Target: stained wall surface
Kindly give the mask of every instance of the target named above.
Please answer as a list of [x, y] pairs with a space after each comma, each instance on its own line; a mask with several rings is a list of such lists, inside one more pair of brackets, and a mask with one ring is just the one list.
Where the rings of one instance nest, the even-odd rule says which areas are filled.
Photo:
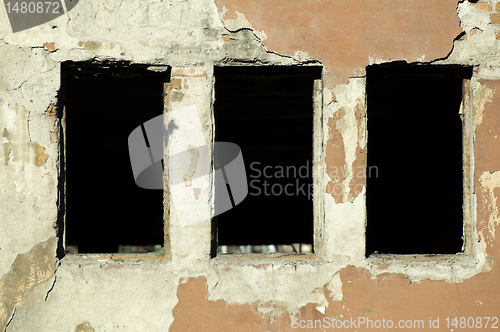
[[[446, 324], [456, 317], [473, 317], [477, 329], [480, 316], [483, 330], [493, 330], [493, 318], [485, 329], [486, 317], [500, 317], [499, 223], [500, 211], [500, 1], [360, 0], [317, 1], [158, 0], [103, 1], [81, 0], [71, 11], [47, 23], [13, 34], [5, 11], [0, 10], [0, 297], [0, 331], [329, 331], [337, 321], [347, 330], [386, 331], [423, 324], [425, 330], [447, 331], [458, 328]], [[62, 255], [63, 187], [61, 182], [65, 116], [61, 98], [61, 63], [65, 61], [124, 61], [130, 64], [149, 64], [153, 70], [171, 69], [170, 81], [165, 87], [165, 111], [195, 104], [207, 143], [213, 140], [214, 65], [322, 65], [323, 73], [314, 90], [319, 122], [314, 132], [316, 179], [315, 186], [315, 255], [305, 256], [211, 256], [211, 220], [184, 227], [172, 205], [168, 213], [166, 256]], [[365, 257], [365, 209], [366, 179], [356, 171], [366, 165], [367, 152], [365, 73], [366, 66], [394, 61], [439, 65], [450, 64], [473, 67], [473, 75], [466, 85], [462, 106], [471, 140], [464, 145], [465, 154], [464, 169], [472, 174], [465, 209], [467, 220], [466, 253], [448, 256]], [[99, 115], [89, 109], [87, 148], [80, 152], [82, 163], [100, 163], [92, 158], [96, 147], [92, 129]], [[448, 192], [436, 182], [425, 199], [437, 200]], [[424, 112], [414, 115], [424, 126], [433, 116]], [[92, 209], [92, 190], [82, 208]], [[391, 210], [391, 197], [387, 197], [387, 209]]]

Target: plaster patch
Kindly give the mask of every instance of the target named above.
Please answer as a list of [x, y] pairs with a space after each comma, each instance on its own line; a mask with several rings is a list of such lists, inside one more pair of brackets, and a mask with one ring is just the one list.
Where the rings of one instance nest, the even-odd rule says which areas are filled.
[[384, 54], [380, 55], [369, 55], [368, 58], [369, 61], [368, 62], [369, 65], [378, 64], [386, 62], [383, 57], [384, 57]]
[[16, 162], [20, 162], [24, 164], [29, 163], [39, 166], [44, 166], [48, 159], [48, 156], [45, 152], [45, 147], [41, 146], [37, 142], [32, 142], [28, 130], [28, 111], [22, 106], [15, 104], [14, 109], [19, 117], [10, 131], [6, 126], [1, 130], [4, 143], [2, 145], [3, 149], [3, 164], [6, 165]]
[[[366, 164], [365, 158], [366, 138], [365, 136], [366, 128], [364, 98], [365, 92], [365, 78], [353, 78], [349, 80], [349, 84], [340, 85], [335, 88], [334, 92], [337, 98], [337, 103], [332, 106], [338, 115], [338, 119], [335, 124], [336, 128], [342, 139], [345, 159], [344, 162], [341, 187], [341, 192], [335, 193], [342, 196], [342, 203], [348, 200], [352, 203], [354, 198], [361, 192], [366, 180], [364, 175]], [[327, 164], [327, 174], [331, 173], [332, 167]], [[363, 176], [359, 177], [360, 173]]]
[[44, 165], [48, 161], [48, 156], [45, 152], [45, 148], [39, 145], [38, 143], [28, 142], [24, 144], [13, 143], [9, 142], [13, 136], [5, 127], [2, 134], [2, 136], [9, 141], [3, 144], [4, 156], [4, 165], [7, 165], [17, 161], [24, 163], [32, 162], [34, 164], [38, 166]]
[[333, 301], [342, 301], [343, 297], [342, 288], [342, 282], [339, 273], [335, 273], [332, 278], [325, 286], [325, 294], [327, 298]]
[[46, 241], [33, 246], [30, 251], [24, 254], [18, 254], [9, 272], [4, 275], [0, 280], [0, 331], [4, 330], [15, 307], [23, 305], [26, 293], [38, 285], [52, 277], [55, 271], [56, 256], [55, 256], [57, 240], [54, 236]]
[[[176, 66], [172, 68], [172, 77], [207, 77], [208, 73], [206, 68], [202, 66]], [[175, 78], [172, 82], [172, 87], [173, 89], [177, 88], [180, 89], [181, 87], [181, 81], [177, 81]]]
[[52, 104], [50, 104], [45, 113], [46, 116], [49, 117], [57, 117], [58, 115], [58, 109], [56, 105]]
[[300, 51], [296, 51], [293, 56], [293, 59], [295, 59], [302, 62], [308, 61], [314, 59], [306, 52]]
[[326, 140], [325, 155], [325, 161], [328, 178], [326, 189], [326, 193], [330, 194], [334, 199], [338, 203], [343, 203], [343, 190], [342, 185], [344, 180], [345, 166], [345, 155], [343, 138], [340, 132], [337, 128], [337, 122], [341, 114], [334, 114], [333, 117], [329, 118], [327, 122], [327, 130], [326, 130], [328, 137]]
[[[253, 304], [246, 304], [242, 305], [234, 304], [228, 304], [224, 301], [208, 301], [207, 298], [208, 293], [205, 278], [190, 278], [187, 283], [180, 284], [178, 287], [178, 295], [179, 301], [173, 311], [174, 321], [170, 328], [170, 332], [196, 330], [197, 324], [210, 324], [210, 330], [217, 331], [250, 331], [255, 332], [262, 331], [266, 331], [268, 325], [264, 320], [261, 312], [257, 309], [257, 305]], [[193, 321], [194, 314], [197, 318]]]
[[336, 262], [344, 262], [364, 259], [365, 251], [365, 234], [366, 218], [365, 199], [366, 189], [364, 186], [361, 193], [351, 201], [346, 201], [340, 204], [327, 196], [325, 198], [325, 211], [327, 211], [324, 233], [330, 235], [325, 239], [324, 247], [328, 249], [324, 254], [335, 258]]
[[358, 136], [355, 159], [351, 165], [353, 178], [349, 184], [350, 189], [349, 194], [349, 199], [352, 203], [352, 201], [362, 190], [366, 185], [366, 134], [366, 117], [365, 119], [366, 110], [362, 104], [358, 104], [355, 108], [355, 114], [357, 122]]
[[193, 188], [193, 192], [196, 200], [198, 200], [201, 192], [201, 188]]
[[34, 164], [38, 166], [42, 166], [43, 165], [47, 162], [48, 158], [48, 155], [44, 153], [45, 149], [45, 148], [41, 146], [34, 142], [35, 158]]
[[[341, 134], [344, 140], [345, 160], [346, 165], [345, 170], [345, 177], [343, 185], [343, 195], [346, 196], [346, 192], [349, 185], [354, 179], [354, 175], [353, 164], [356, 158], [356, 150], [358, 143], [358, 128], [356, 124], [355, 113], [352, 109], [342, 108], [342, 113], [345, 115], [337, 121], [337, 128]], [[344, 201], [345, 201], [347, 197], [344, 197]]]
[[87, 41], [83, 42], [79, 42], [79, 46], [84, 48], [86, 50], [92, 52], [99, 52], [105, 54], [109, 52], [115, 54], [119, 54], [123, 52], [121, 45], [117, 43], [108, 42], [92, 41]]
[[93, 327], [92, 327], [88, 321], [78, 324], [75, 330], [75, 332], [93, 332], [95, 331]]
[[493, 96], [493, 91], [488, 86], [484, 85], [478, 88], [474, 93], [474, 108], [475, 112], [474, 117], [474, 126], [475, 128], [482, 123], [483, 119], [483, 114], [486, 102], [491, 103]]
[[497, 199], [495, 195], [495, 189], [500, 188], [500, 170], [493, 173], [486, 171], [481, 176], [479, 180], [481, 184], [481, 187], [488, 191], [489, 204], [488, 208], [490, 212], [488, 223], [488, 227], [489, 233], [490, 238], [495, 239], [495, 234], [496, 228], [500, 222], [500, 216]]
[[181, 102], [185, 94], [179, 91], [172, 91], [171, 94], [171, 100], [174, 102]]
[[50, 51], [51, 52], [52, 52], [56, 51], [55, 44], [55, 42], [50, 42], [52, 43], [46, 42], [43, 45], [43, 47]]

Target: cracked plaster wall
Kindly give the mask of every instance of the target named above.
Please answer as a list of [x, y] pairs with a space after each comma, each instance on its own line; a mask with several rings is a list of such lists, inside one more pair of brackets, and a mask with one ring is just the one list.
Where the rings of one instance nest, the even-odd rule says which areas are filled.
[[[354, 0], [305, 2], [209, 0], [155, 0], [102, 1], [81, 0], [73, 10], [51, 22], [12, 35], [5, 12], [0, 10], [0, 159], [0, 330], [10, 331], [289, 331], [291, 317], [314, 319], [366, 316], [372, 319], [426, 319], [431, 316], [495, 316], [500, 312], [498, 231], [500, 198], [499, 119], [500, 95], [500, 1], [439, 1], [394, 0], [388, 1]], [[80, 61], [108, 59], [173, 66], [166, 109], [196, 104], [207, 142], [213, 137], [213, 65], [234, 63], [290, 65], [318, 61], [324, 66], [323, 112], [323, 149], [318, 149], [321, 159], [325, 219], [322, 226], [321, 257], [314, 259], [210, 259], [210, 221], [182, 228], [173, 211], [170, 221], [171, 258], [153, 260], [90, 259], [70, 256], [56, 261], [56, 239], [59, 120], [55, 108], [60, 82], [60, 63], [67, 60]], [[364, 179], [356, 174], [365, 164], [366, 149], [364, 71], [367, 65], [395, 60], [428, 61], [476, 66], [472, 80], [474, 123], [474, 182], [477, 216], [474, 255], [446, 262], [374, 261], [364, 259]], [[86, 162], [92, 162], [90, 139]]]

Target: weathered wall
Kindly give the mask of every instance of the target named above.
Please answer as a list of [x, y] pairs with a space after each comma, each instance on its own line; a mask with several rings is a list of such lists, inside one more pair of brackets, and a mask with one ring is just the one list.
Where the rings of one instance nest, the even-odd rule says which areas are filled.
[[284, 2], [279, 0], [269, 1], [216, 0], [219, 10], [227, 28], [231, 30], [253, 27], [261, 38], [269, 51], [293, 57], [299, 60], [320, 60], [327, 68], [325, 77], [326, 85], [330, 88], [339, 83], [346, 83], [348, 77], [364, 75], [364, 68], [371, 62], [383, 62], [392, 60], [405, 59], [410, 62], [431, 60], [446, 57], [453, 45], [453, 39], [462, 32], [456, 12], [457, 1], [450, 0], [442, 1], [379, 1], [361, 0]]
[[[361, 316], [376, 319], [408, 320], [440, 317], [442, 331], [445, 317], [480, 317], [500, 315], [499, 225], [500, 221], [500, 131], [500, 0], [483, 0], [474, 4], [452, 0], [395, 0], [284, 1], [182, 0], [158, 1], [153, 0], [105, 1], [81, 0], [73, 10], [51, 22], [13, 34], [4, 11], [0, 10], [0, 179], [0, 330], [13, 331], [272, 331], [290, 331], [292, 318], [310, 320], [331, 317], [342, 319]], [[173, 66], [171, 83], [167, 97], [167, 109], [196, 104], [207, 141], [213, 138], [213, 65], [241, 61], [259, 64], [298, 64], [317, 60], [324, 66], [322, 116], [323, 130], [319, 134], [325, 147], [316, 152], [323, 173], [321, 177], [324, 211], [320, 251], [315, 259], [283, 258], [210, 258], [210, 220], [181, 228], [173, 210], [170, 221], [171, 256], [163, 259], [124, 261], [111, 257], [69, 256], [56, 260], [60, 125], [54, 110], [60, 85], [60, 62], [68, 60], [108, 59]], [[364, 258], [365, 180], [355, 172], [366, 164], [365, 66], [395, 60], [474, 65], [471, 108], [474, 115], [474, 189], [475, 209], [473, 254], [440, 261], [377, 260]], [[89, 151], [82, 151], [84, 162], [92, 162], [93, 145], [89, 139]], [[446, 187], [428, 196], [433, 200], [446, 193]]]

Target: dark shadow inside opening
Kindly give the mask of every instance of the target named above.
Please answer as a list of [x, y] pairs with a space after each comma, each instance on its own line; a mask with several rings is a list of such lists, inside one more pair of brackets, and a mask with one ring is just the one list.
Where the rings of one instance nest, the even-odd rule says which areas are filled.
[[214, 103], [216, 141], [225, 141], [235, 143], [241, 148], [247, 175], [249, 193], [243, 202], [232, 209], [214, 218], [213, 227], [214, 240], [218, 244], [212, 246], [212, 256], [216, 246], [259, 246], [256, 252], [266, 252], [260, 246], [273, 245], [309, 244], [312, 252], [313, 233], [312, 174], [313, 136], [313, 81], [321, 77], [321, 67], [231, 67], [215, 67], [215, 105]]
[[143, 189], [135, 185], [128, 150], [128, 137], [132, 130], [146, 121], [163, 113], [163, 83], [168, 80], [169, 72], [155, 72], [147, 70], [147, 66], [110, 63], [103, 64], [67, 62], [62, 64], [62, 88], [66, 118], [66, 170], [65, 177], [66, 249], [73, 253], [162, 252], [164, 243], [163, 200], [163, 191]]
[[366, 255], [374, 253], [407, 254], [449, 254], [461, 252], [463, 243], [463, 210], [462, 121], [459, 113], [462, 96], [462, 80], [472, 76], [471, 67], [422, 65], [409, 65], [401, 63], [367, 66], [367, 129], [368, 133], [367, 154], [367, 210]]

